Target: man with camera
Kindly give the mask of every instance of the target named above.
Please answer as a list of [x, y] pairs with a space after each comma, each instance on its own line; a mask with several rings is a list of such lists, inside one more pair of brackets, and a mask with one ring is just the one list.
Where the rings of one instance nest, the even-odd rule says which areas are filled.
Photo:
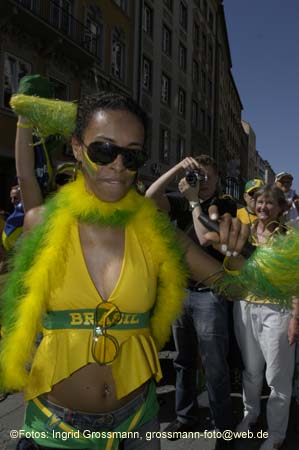
[[[166, 430], [172, 432], [183, 432], [193, 430], [198, 423], [197, 384], [197, 364], [199, 355], [203, 364], [211, 412], [215, 428], [221, 431], [233, 429], [232, 408], [230, 396], [230, 380], [227, 359], [229, 339], [228, 324], [228, 304], [226, 300], [213, 292], [210, 288], [190, 280], [182, 314], [173, 325], [173, 333], [176, 349], [178, 353], [174, 363], [176, 371], [176, 410], [177, 418], [169, 424]], [[224, 256], [213, 248], [203, 237], [207, 230], [198, 218], [201, 212], [207, 213], [211, 206], [216, 205], [215, 214], [221, 215], [227, 212], [236, 216], [236, 205], [230, 198], [221, 198], [217, 191], [218, 175], [215, 161], [209, 155], [201, 155], [197, 157], [187, 157], [164, 174], [150, 186], [146, 193], [148, 197], [154, 199], [160, 208], [169, 213], [171, 219], [209, 254], [222, 261]], [[178, 176], [185, 173], [178, 186], [181, 193], [166, 193], [167, 186]], [[227, 449], [232, 448], [232, 443], [217, 438], [216, 449]], [[223, 248], [222, 252], [228, 254], [227, 249]], [[179, 438], [175, 434], [172, 440]]]

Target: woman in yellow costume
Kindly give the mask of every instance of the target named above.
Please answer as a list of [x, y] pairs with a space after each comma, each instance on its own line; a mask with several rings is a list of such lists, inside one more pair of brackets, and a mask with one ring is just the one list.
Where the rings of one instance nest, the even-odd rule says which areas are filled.
[[[6, 390], [17, 391], [24, 390], [28, 402], [23, 429], [28, 433], [26, 438], [19, 441], [18, 450], [61, 448], [70, 449], [118, 449], [120, 440], [123, 449], [160, 449], [159, 439], [148, 439], [149, 433], [159, 430], [157, 415], [158, 408], [154, 381], [159, 381], [162, 376], [157, 352], [167, 341], [171, 323], [180, 311], [186, 276], [182, 255], [172, 228], [164, 215], [158, 212], [153, 203], [138, 194], [133, 187], [138, 169], [146, 159], [144, 149], [146, 118], [139, 106], [131, 99], [119, 94], [101, 93], [83, 99], [78, 107], [76, 124], [72, 139], [74, 155], [82, 169], [76, 181], [67, 185], [43, 206], [29, 211], [24, 222], [27, 234], [15, 259], [13, 269], [5, 292], [3, 317], [4, 333], [1, 348], [1, 384]], [[201, 252], [199, 248], [187, 243], [187, 255], [197, 280], [219, 271], [219, 263]], [[240, 251], [247, 237], [245, 228], [226, 217], [221, 224], [220, 241], [236, 252]], [[40, 345], [36, 348], [36, 336], [41, 330], [43, 335]], [[229, 239], [229, 230], [233, 230], [233, 238]]]
[[[243, 390], [244, 416], [236, 430], [241, 432], [248, 431], [257, 421], [260, 414], [261, 404], [261, 393], [265, 374], [270, 391], [267, 407], [268, 437], [261, 446], [259, 450], [272, 450], [279, 449], [285, 439], [287, 430], [291, 397], [295, 358], [295, 343], [298, 339], [299, 331], [299, 301], [295, 296], [288, 308], [277, 301], [253, 293], [251, 289], [244, 299], [234, 304], [235, 331], [244, 364], [243, 379]], [[252, 226], [252, 239], [256, 246], [262, 246], [276, 239], [276, 234], [286, 234], [287, 230], [283, 225], [283, 214], [288, 205], [283, 192], [276, 186], [266, 185], [259, 188], [255, 194], [255, 212], [257, 219]], [[296, 279], [289, 279], [290, 283], [296, 284]]]

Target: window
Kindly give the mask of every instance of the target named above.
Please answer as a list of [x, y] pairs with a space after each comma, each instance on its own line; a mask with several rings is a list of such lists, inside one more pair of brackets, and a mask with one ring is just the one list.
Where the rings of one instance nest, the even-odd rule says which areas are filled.
[[209, 11], [209, 21], [208, 19], [209, 26], [213, 32], [214, 24], [214, 16], [212, 11], [210, 9]]
[[62, 100], [68, 100], [68, 89], [66, 84], [54, 78], [50, 77], [49, 79], [53, 88], [53, 97]]
[[203, 58], [206, 58], [207, 54], [207, 39], [205, 33], [202, 33], [202, 52]]
[[210, 70], [214, 69], [213, 68], [213, 47], [210, 45], [209, 44], [208, 51], [208, 62]]
[[178, 95], [178, 112], [181, 116], [185, 116], [186, 104], [186, 95], [185, 91], [181, 88], [179, 88]]
[[169, 56], [171, 56], [171, 49], [172, 45], [171, 38], [171, 32], [167, 26], [163, 25], [162, 30], [162, 48], [163, 52], [167, 54]]
[[31, 73], [31, 64], [28, 63], [14, 56], [5, 53], [4, 58], [4, 81], [3, 104], [4, 108], [10, 108], [9, 104], [10, 98], [12, 94], [17, 92], [19, 82], [22, 77], [26, 75]]
[[99, 21], [94, 19], [94, 11], [89, 8], [86, 18], [86, 28], [84, 31], [84, 37], [83, 44], [84, 48], [88, 50], [91, 53], [96, 56], [101, 60], [102, 58], [103, 31], [103, 25]]
[[56, 0], [55, 2], [51, 2], [51, 21], [52, 25], [62, 31], [66, 34], [71, 34], [72, 18], [72, 2], [69, 0]]
[[115, 3], [125, 12], [127, 12], [127, 0], [114, 0]]
[[112, 55], [111, 72], [114, 77], [120, 80], [124, 81], [125, 75], [125, 45], [120, 38], [118, 34], [119, 33], [113, 33], [112, 44]]
[[152, 120], [153, 119], [149, 118], [147, 120], [147, 131], [146, 144], [145, 148], [148, 158], [149, 159], [150, 159], [152, 152], [152, 140], [153, 136], [152, 129]]
[[143, 59], [143, 89], [146, 91], [151, 92], [152, 88], [152, 62], [148, 59], [145, 56]]
[[196, 101], [192, 101], [192, 108], [191, 119], [193, 127], [197, 128], [198, 126], [198, 103]]
[[185, 46], [180, 43], [179, 46], [179, 67], [184, 71], [186, 71], [187, 63], [187, 50]]
[[164, 74], [162, 74], [161, 85], [161, 99], [162, 103], [169, 105], [170, 105], [170, 78]]
[[168, 7], [168, 10], [169, 8], [172, 12], [173, 6], [173, 0], [163, 0], [164, 5]]
[[185, 140], [182, 136], [178, 135], [177, 144], [177, 162], [180, 162], [185, 156], [185, 146], [186, 148]]
[[179, 22], [182, 27], [186, 30], [187, 30], [188, 14], [187, 6], [181, 1], [180, 3], [179, 14]]
[[197, 62], [198, 61], [193, 60], [192, 67], [192, 78], [193, 82], [198, 84], [199, 82], [199, 66]]
[[143, 22], [143, 29], [145, 33], [152, 37], [153, 33], [153, 10], [145, 3], [144, 7]]
[[211, 103], [212, 99], [213, 93], [212, 87], [212, 83], [211, 80], [208, 80], [208, 94], [209, 100]]
[[207, 133], [209, 138], [211, 138], [212, 130], [212, 121], [211, 116], [208, 116], [207, 119]]
[[202, 6], [203, 14], [204, 17], [206, 21], [207, 18], [207, 13], [208, 9], [207, 0], [203, 0]]
[[33, 0], [19, 0], [19, 1], [21, 4], [22, 5], [27, 8], [29, 9], [33, 9]]
[[198, 24], [194, 22], [193, 27], [193, 39], [194, 45], [199, 46], [200, 44], [200, 31], [199, 26]]
[[169, 163], [170, 157], [170, 133], [169, 129], [163, 127], [161, 128], [160, 141], [160, 158], [161, 162], [168, 163]]
[[205, 123], [205, 111], [206, 110], [202, 109], [200, 111], [200, 128], [203, 133], [205, 133], [206, 124]]
[[204, 97], [206, 94], [206, 74], [204, 70], [202, 70], [201, 77], [201, 86]]

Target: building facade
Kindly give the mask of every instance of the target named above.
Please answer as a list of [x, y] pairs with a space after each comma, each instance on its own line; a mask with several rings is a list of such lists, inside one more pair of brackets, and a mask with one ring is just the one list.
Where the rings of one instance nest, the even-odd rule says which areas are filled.
[[244, 133], [241, 124], [241, 116], [243, 108], [239, 93], [232, 74], [232, 63], [223, 5], [220, 1], [217, 18], [217, 38], [216, 61], [216, 79], [215, 88], [216, 92], [215, 97], [216, 101], [215, 112], [215, 132], [214, 153], [218, 163], [223, 186], [227, 192], [236, 198], [240, 198], [242, 180], [244, 177], [244, 168], [242, 163], [243, 155], [246, 150], [244, 146]]
[[14, 145], [16, 118], [9, 106], [10, 96], [17, 91], [20, 78], [27, 74], [38, 73], [47, 77], [54, 86], [54, 97], [64, 100], [77, 100], [82, 94], [105, 89], [114, 89], [136, 96], [135, 88], [140, 68], [140, 57], [138, 67], [138, 43], [140, 39], [135, 33], [140, 30], [139, 17], [136, 5], [140, 3], [133, 0], [109, 0], [105, 1], [79, 0], [7, 0], [0, 3], [0, 153], [0, 204], [2, 208], [6, 206], [10, 187], [15, 181], [14, 154]]
[[242, 104], [232, 73], [232, 64], [222, 0], [8, 0], [0, 2], [0, 182], [0, 208], [5, 207], [10, 186], [15, 183], [14, 146], [16, 118], [9, 107], [10, 95], [17, 91], [19, 79], [26, 74], [39, 73], [49, 78], [55, 88], [55, 97], [64, 100], [76, 100], [82, 95], [105, 89], [118, 90], [133, 96], [147, 112], [149, 117], [149, 128], [147, 144], [149, 159], [141, 174], [146, 186], [168, 169], [188, 155], [208, 154], [216, 159], [220, 172], [222, 189], [239, 199], [242, 194], [242, 188], [247, 179], [254, 175], [256, 162], [255, 135], [249, 124], [241, 120]]
[[275, 173], [270, 164], [267, 160], [264, 160], [258, 150], [256, 153], [256, 177], [259, 178], [263, 179], [266, 184], [273, 184], [275, 180]]
[[150, 161], [143, 171], [145, 181], [149, 183], [162, 173], [188, 155], [209, 154], [216, 159], [220, 171], [222, 188], [234, 196], [239, 197], [239, 174], [228, 178], [228, 164], [232, 162], [240, 168], [241, 153], [247, 150], [243, 145], [243, 129], [241, 125], [242, 104], [231, 71], [232, 64], [222, 2], [218, 0], [194, 0], [190, 1], [180, 0], [165, 0], [158, 2], [151, 0], [143, 0], [142, 67], [141, 104], [150, 116], [150, 128], [149, 145]]
[[247, 136], [247, 178], [250, 179], [255, 178], [257, 174], [256, 171], [256, 137], [255, 133], [253, 129], [249, 123], [243, 120], [241, 121], [243, 129]]
[[273, 184], [275, 181], [275, 173], [269, 162], [269, 161], [266, 160], [264, 161], [265, 165], [265, 183], [269, 184]]
[[143, 172], [145, 181], [149, 183], [163, 172], [181, 160], [187, 155], [214, 154], [213, 132], [215, 111], [214, 109], [216, 32], [216, 18], [219, 1], [205, 1], [165, 0], [158, 2], [151, 0], [143, 0], [142, 67], [141, 104], [148, 113], [150, 118], [149, 148], [150, 160]]

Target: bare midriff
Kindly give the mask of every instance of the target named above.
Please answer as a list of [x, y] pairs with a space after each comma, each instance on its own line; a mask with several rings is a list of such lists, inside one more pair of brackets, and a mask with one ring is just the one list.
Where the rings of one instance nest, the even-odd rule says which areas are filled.
[[[112, 367], [109, 365], [100, 365], [96, 363], [91, 363], [81, 368], [65, 379], [53, 386], [51, 392], [44, 394], [45, 398], [54, 403], [69, 409], [91, 413], [103, 413], [115, 410], [123, 406], [139, 394], [144, 388], [144, 384], [121, 399], [117, 399], [115, 382], [112, 375]], [[124, 229], [113, 227], [98, 227], [93, 225], [79, 224], [79, 233], [83, 255], [90, 276], [99, 295], [99, 301], [108, 301], [111, 294], [119, 278], [124, 258], [125, 248], [125, 233]]]
[[56, 404], [72, 410], [81, 411], [89, 413], [106, 413], [117, 409], [123, 406], [138, 395], [144, 388], [144, 384], [140, 387], [121, 399], [117, 399], [116, 394], [116, 387], [112, 375], [111, 366], [100, 366], [97, 364], [90, 364], [75, 372], [71, 376], [55, 385], [49, 393], [44, 394], [44, 397]]

